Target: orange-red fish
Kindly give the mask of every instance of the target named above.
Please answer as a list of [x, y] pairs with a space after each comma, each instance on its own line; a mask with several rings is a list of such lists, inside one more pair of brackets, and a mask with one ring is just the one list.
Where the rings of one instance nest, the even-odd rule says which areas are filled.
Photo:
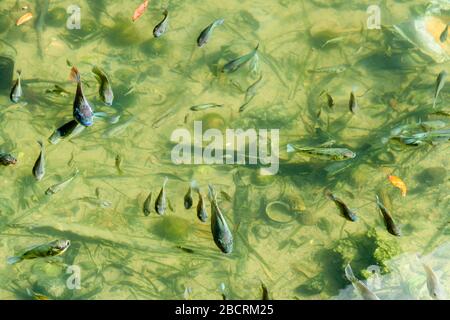
[[398, 177], [397, 176], [389, 175], [388, 178], [389, 180], [392, 184], [393, 185], [401, 190], [402, 196], [406, 196], [407, 190], [406, 184]]
[[16, 23], [16, 26], [19, 26], [25, 23], [33, 18], [33, 16], [31, 12], [29, 12], [25, 14], [18, 19]]
[[147, 0], [143, 2], [135, 11], [132, 18], [133, 22], [140, 18], [143, 14], [147, 8], [148, 6], [148, 0]]

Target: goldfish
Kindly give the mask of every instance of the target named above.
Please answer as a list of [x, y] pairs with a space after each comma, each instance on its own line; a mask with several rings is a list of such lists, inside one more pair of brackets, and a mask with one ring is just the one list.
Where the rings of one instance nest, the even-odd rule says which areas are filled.
[[16, 26], [19, 26], [27, 22], [33, 18], [33, 16], [31, 12], [27, 12], [29, 13], [26, 13], [22, 16], [16, 21]]
[[136, 9], [132, 17], [132, 21], [134, 22], [141, 17], [144, 13], [148, 6], [149, 1], [147, 0], [146, 0]]
[[407, 190], [406, 184], [398, 177], [397, 176], [389, 175], [388, 178], [392, 185], [393, 185], [401, 190], [401, 193], [403, 197], [406, 196]]

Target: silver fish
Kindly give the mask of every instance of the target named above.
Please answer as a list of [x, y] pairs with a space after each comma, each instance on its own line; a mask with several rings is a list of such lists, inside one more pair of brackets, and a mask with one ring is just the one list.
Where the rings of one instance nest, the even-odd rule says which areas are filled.
[[102, 101], [107, 105], [111, 106], [113, 103], [114, 95], [109, 77], [107, 75], [103, 70], [96, 66], [94, 66], [92, 70], [92, 71], [96, 76], [97, 80], [99, 84], [99, 94]]
[[362, 297], [365, 300], [380, 300], [378, 296], [374, 293], [361, 281], [355, 277], [351, 268], [350, 264], [348, 264], [345, 268], [345, 274], [346, 278], [350, 281], [358, 292]]
[[247, 88], [243, 105], [239, 108], [239, 112], [243, 112], [255, 96], [256, 94], [256, 89], [258, 85], [262, 79], [263, 78], [262, 73], [259, 78], [252, 84]]
[[204, 46], [208, 42], [210, 37], [211, 37], [213, 30], [218, 26], [223, 24], [224, 23], [224, 19], [218, 19], [213, 22], [201, 32], [197, 39], [197, 44], [200, 48]]
[[436, 300], [445, 300], [446, 298], [446, 293], [437, 276], [429, 265], [422, 263], [424, 269], [426, 273], [427, 281], [427, 285], [428, 291], [431, 297]]
[[221, 104], [211, 103], [207, 103], [205, 104], [196, 105], [191, 107], [190, 106], [190, 110], [195, 111], [199, 111], [206, 110], [212, 108], [219, 108], [225, 106]]
[[433, 103], [433, 108], [435, 108], [437, 98], [440, 92], [443, 88], [445, 84], [447, 73], [445, 70], [440, 72], [436, 80], [436, 84]]
[[59, 183], [53, 185], [48, 188], [45, 192], [46, 195], [52, 195], [60, 191], [66, 187], [78, 174], [79, 172], [77, 168], [73, 175], [67, 179], [66, 180]]
[[18, 78], [15, 82], [11, 90], [10, 96], [10, 100], [15, 103], [18, 103], [23, 93], [21, 83], [21, 70], [17, 70]]
[[164, 15], [164, 17], [162, 21], [156, 25], [153, 31], [153, 34], [155, 38], [159, 38], [160, 37], [167, 31], [168, 27], [168, 21], [169, 23], [168, 15], [168, 11], [166, 8], [163, 13]]
[[165, 187], [168, 180], [168, 179], [169, 178], [165, 177], [161, 190], [155, 202], [155, 211], [160, 215], [164, 215], [165, 211], [167, 207], [167, 203]]

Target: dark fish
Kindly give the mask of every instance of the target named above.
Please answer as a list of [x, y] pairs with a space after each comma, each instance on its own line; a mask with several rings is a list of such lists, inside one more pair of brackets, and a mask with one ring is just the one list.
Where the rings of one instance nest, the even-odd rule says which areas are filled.
[[381, 202], [377, 194], [376, 196], [376, 200], [378, 208], [379, 208], [384, 220], [385, 225], [389, 233], [395, 236], [401, 236], [401, 234], [400, 230], [396, 225], [392, 217], [386, 208]]
[[327, 100], [327, 104], [329, 108], [332, 108], [335, 104], [333, 99], [331, 95], [327, 93], [326, 94]]
[[224, 19], [218, 19], [213, 22], [201, 32], [197, 39], [197, 43], [198, 47], [202, 47], [208, 42], [210, 37], [211, 37], [213, 30], [218, 26], [223, 24], [224, 23]]
[[186, 209], [190, 209], [192, 207], [193, 203], [192, 193], [192, 189], [195, 188], [195, 181], [192, 181], [187, 192], [184, 197], [184, 206]]
[[151, 212], [151, 204], [152, 192], [150, 192], [145, 201], [143, 207], [143, 211], [146, 216], [148, 216]]
[[349, 104], [349, 108], [352, 113], [355, 114], [358, 108], [358, 104], [353, 89], [350, 94]]
[[357, 217], [355, 213], [340, 199], [334, 195], [330, 192], [327, 192], [327, 196], [332, 200], [333, 200], [336, 205], [339, 209], [342, 216], [346, 218], [347, 220], [352, 221], [357, 221]]
[[21, 255], [8, 258], [7, 261], [8, 264], [14, 264], [26, 260], [31, 259], [48, 257], [60, 255], [64, 253], [68, 249], [70, 245], [70, 240], [56, 240], [51, 242], [33, 247], [27, 250]]
[[212, 185], [209, 185], [209, 197], [211, 205], [211, 229], [214, 241], [217, 246], [223, 253], [228, 254], [232, 252], [233, 248], [233, 236], [221, 211], [218, 205], [217, 200], [216, 193]]
[[93, 125], [94, 115], [93, 111], [83, 92], [80, 73], [76, 67], [72, 67], [71, 73], [71, 77], [77, 82], [77, 88], [75, 97], [73, 105], [73, 115], [75, 119], [82, 125], [87, 127]]
[[162, 215], [164, 214], [167, 206], [166, 194], [165, 190], [165, 186], [169, 178], [165, 177], [161, 190], [155, 202], [155, 212], [156, 210], [157, 214]]
[[96, 66], [94, 66], [92, 70], [92, 71], [96, 76], [96, 78], [99, 84], [99, 94], [102, 101], [107, 105], [111, 106], [113, 103], [114, 96], [110, 80], [106, 73], [103, 70]]
[[206, 222], [208, 217], [206, 209], [205, 204], [203, 197], [200, 192], [200, 190], [197, 190], [199, 199], [198, 201], [197, 208], [197, 216], [200, 221], [205, 222]]
[[230, 73], [234, 72], [240, 68], [243, 65], [252, 59], [256, 54], [259, 47], [259, 42], [258, 45], [249, 53], [233, 60], [225, 64], [222, 70], [222, 72], [226, 73]]
[[177, 246], [177, 248], [187, 253], [193, 254], [194, 253], [194, 249], [193, 251], [192, 249], [180, 246]]
[[440, 92], [443, 88], [444, 87], [447, 75], [447, 73], [444, 69], [444, 71], [440, 72], [436, 80], [436, 84], [433, 103], [433, 108], [435, 108], [436, 102], [437, 99]]
[[17, 163], [17, 159], [12, 155], [8, 153], [0, 153], [0, 164], [4, 166], [13, 165]]
[[41, 141], [37, 141], [37, 142], [40, 146], [40, 153], [33, 167], [32, 172], [36, 179], [39, 181], [44, 177], [45, 173], [45, 151], [43, 143]]
[[262, 296], [262, 300], [270, 300], [269, 293], [267, 288], [263, 282], [261, 282]]
[[167, 9], [163, 11], [164, 16], [163, 20], [154, 27], [153, 34], [155, 38], [161, 37], [167, 30], [168, 28], [168, 21], [169, 23], [168, 15], [168, 11]]
[[445, 28], [442, 33], [441, 32], [440, 38], [439, 38], [442, 43], [446, 41], [448, 36], [448, 31], [449, 25], [447, 24]]
[[122, 175], [123, 174], [123, 170], [121, 168], [122, 162], [122, 158], [120, 154], [117, 154], [115, 158], [115, 166], [117, 170], [119, 175]]
[[14, 103], [18, 103], [23, 93], [21, 85], [21, 70], [17, 70], [18, 78], [15, 82], [11, 90], [10, 95], [10, 100]]
[[60, 127], [54, 131], [52, 135], [48, 138], [48, 141], [53, 144], [57, 144], [60, 140], [68, 136], [73, 133], [76, 128], [80, 125], [76, 120], [71, 120]]

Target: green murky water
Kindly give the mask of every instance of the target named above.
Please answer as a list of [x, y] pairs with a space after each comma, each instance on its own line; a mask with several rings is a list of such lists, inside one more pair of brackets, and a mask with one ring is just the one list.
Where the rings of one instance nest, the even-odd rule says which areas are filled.
[[[288, 1], [209, 1], [207, 6], [201, 1], [171, 1], [169, 7], [169, 31], [160, 38], [153, 38], [152, 29], [161, 20], [165, 2], [152, 0], [143, 16], [133, 23], [130, 17], [141, 2], [77, 1], [81, 9], [81, 30], [66, 29], [67, 9], [73, 1], [0, 1], [0, 52], [2, 69], [0, 88], [1, 149], [17, 157], [17, 164], [1, 168], [0, 231], [0, 299], [30, 299], [27, 289], [54, 299], [222, 299], [261, 299], [261, 281], [274, 299], [302, 299], [359, 298], [344, 275], [344, 267], [349, 262], [358, 278], [367, 278], [380, 298], [429, 299], [423, 269], [415, 254], [422, 254], [445, 287], [450, 285], [449, 242], [449, 137], [413, 146], [389, 138], [395, 127], [429, 121], [440, 130], [449, 130], [449, 86], [444, 86], [432, 109], [436, 78], [443, 69], [449, 72], [449, 40], [439, 44], [438, 54], [413, 37], [417, 32], [407, 23], [431, 15], [424, 28], [436, 37], [439, 28], [450, 21], [449, 1], [384, 1], [380, 7], [382, 29], [367, 30], [369, 1]], [[171, 160], [171, 134], [177, 127], [193, 131], [193, 121], [202, 121], [204, 128], [280, 129], [280, 169], [275, 176], [261, 176], [257, 165], [175, 165]], [[31, 171], [40, 151], [36, 140], [47, 140], [54, 130], [72, 119], [72, 106], [76, 85], [69, 81], [68, 59], [82, 74], [85, 93], [95, 111], [121, 117], [115, 125], [101, 118], [78, 135], [54, 145], [46, 142], [46, 176], [37, 183]], [[205, 196], [208, 182], [231, 197], [220, 195], [218, 200], [234, 236], [234, 252], [224, 256], [213, 242], [209, 220], [204, 224], [197, 219], [195, 209], [185, 210], [182, 199], [192, 179], [196, 180]], [[334, 147], [347, 147], [358, 155], [341, 163], [285, 153], [287, 143], [315, 146], [334, 140]], [[60, 238], [72, 240], [70, 248], [61, 256], [23, 261], [11, 266], [5, 261], [28, 247]], [[163, 216], [143, 214], [142, 206], [150, 190], [155, 198], [166, 175], [169, 179], [166, 192], [174, 210]], [[115, 98], [112, 108], [104, 105], [98, 97], [98, 85], [91, 71], [93, 65], [101, 66], [111, 77]], [[378, 192], [403, 232], [401, 238], [388, 234], [374, 200]], [[229, 60], [249, 52], [259, 43], [258, 56], [233, 74], [222, 74], [219, 69]], [[324, 193], [329, 189], [357, 212], [358, 222], [347, 222]], [[13, 69], [22, 69], [23, 98], [15, 105], [9, 100]], [[204, 48], [197, 48], [196, 39], [202, 29], [217, 18], [225, 18]], [[46, 188], [71, 176], [77, 168], [80, 173], [66, 188], [51, 196], [45, 195]], [[245, 90], [262, 75], [256, 94], [243, 112], [238, 111], [245, 98]], [[389, 173], [401, 177], [408, 187], [406, 198], [388, 182]], [[224, 107], [193, 112], [190, 106], [216, 102]], [[80, 289], [71, 289], [70, 283], [74, 267], [80, 271]], [[349, 112], [349, 94], [354, 89], [359, 107], [355, 114]], [[34, 19], [16, 27], [15, 21], [29, 10]], [[409, 134], [437, 130], [420, 123]], [[51, 92], [55, 84], [68, 91], [67, 95]], [[368, 268], [375, 271], [382, 284], [375, 284]], [[324, 90], [334, 99], [334, 106], [329, 108]], [[118, 154], [122, 158], [121, 173], [115, 165]], [[48, 13], [41, 17], [48, 2]]]

